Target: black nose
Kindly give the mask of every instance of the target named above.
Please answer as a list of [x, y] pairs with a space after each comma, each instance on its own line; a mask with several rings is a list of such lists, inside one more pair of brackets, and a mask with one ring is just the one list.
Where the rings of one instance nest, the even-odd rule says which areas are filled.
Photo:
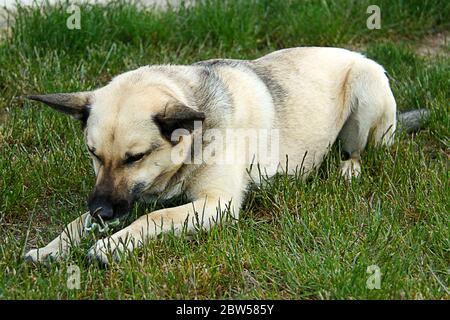
[[98, 207], [96, 210], [98, 211], [93, 211], [92, 214], [95, 218], [99, 217], [103, 219], [101, 220], [108, 220], [113, 218], [113, 216], [114, 216], [112, 207], [108, 207], [104, 206], [105, 207]]
[[102, 220], [105, 221], [113, 219], [117, 217], [121, 217], [127, 215], [131, 209], [132, 205], [132, 201], [124, 199], [115, 199], [111, 196], [99, 193], [93, 192], [90, 197], [88, 201], [88, 205], [91, 216], [98, 221]]
[[100, 216], [101, 220], [109, 220], [113, 218], [114, 216], [114, 212], [112, 204], [101, 197], [99, 198], [94, 198], [90, 201], [89, 202], [88, 206], [90, 211], [91, 216], [98, 220]]

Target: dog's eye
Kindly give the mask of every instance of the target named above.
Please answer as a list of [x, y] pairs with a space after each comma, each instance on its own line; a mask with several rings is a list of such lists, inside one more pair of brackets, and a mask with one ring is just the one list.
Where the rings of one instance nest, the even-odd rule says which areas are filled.
[[101, 163], [102, 163], [102, 161], [100, 157], [95, 153], [95, 149], [88, 148], [88, 150], [91, 154], [93, 156]]
[[131, 164], [138, 161], [142, 159], [145, 155], [144, 153], [140, 153], [135, 155], [130, 156], [125, 159], [124, 164]]

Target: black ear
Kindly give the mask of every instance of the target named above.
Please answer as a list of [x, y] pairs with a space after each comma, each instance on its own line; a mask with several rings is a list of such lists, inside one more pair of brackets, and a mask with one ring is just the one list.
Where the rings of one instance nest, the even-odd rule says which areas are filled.
[[178, 129], [185, 129], [191, 133], [194, 129], [194, 121], [203, 121], [205, 118], [205, 113], [197, 111], [183, 104], [179, 103], [173, 104], [168, 104], [163, 112], [155, 115], [153, 118], [159, 129], [163, 137], [174, 145], [177, 142], [172, 141], [171, 138], [173, 132]]
[[41, 95], [30, 95], [25, 97], [28, 99], [38, 101], [44, 103], [58, 111], [62, 112], [80, 120], [85, 123], [89, 115], [89, 109], [91, 93], [89, 92], [79, 92], [75, 93], [61, 93]]

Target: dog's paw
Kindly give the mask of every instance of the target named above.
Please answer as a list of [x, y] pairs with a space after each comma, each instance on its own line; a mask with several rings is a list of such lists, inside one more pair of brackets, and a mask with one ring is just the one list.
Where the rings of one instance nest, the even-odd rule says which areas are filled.
[[33, 249], [27, 252], [23, 257], [26, 262], [35, 263], [41, 263], [60, 259], [62, 256], [59, 250], [54, 248], [42, 247], [44, 248]]
[[353, 178], [358, 178], [361, 174], [361, 166], [359, 160], [354, 159], [350, 159], [341, 162], [341, 174], [344, 178], [345, 180], [350, 182]]
[[99, 240], [88, 252], [87, 257], [89, 263], [92, 264], [97, 263], [105, 267], [109, 265], [113, 262], [120, 262], [120, 253], [118, 249], [113, 245], [111, 245], [103, 240]]

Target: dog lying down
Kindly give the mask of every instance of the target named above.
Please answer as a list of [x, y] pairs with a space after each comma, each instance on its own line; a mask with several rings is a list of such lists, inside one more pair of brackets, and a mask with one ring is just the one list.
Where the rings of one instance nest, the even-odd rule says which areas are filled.
[[[230, 216], [236, 219], [250, 183], [260, 183], [281, 171], [305, 177], [320, 164], [334, 142], [340, 139], [344, 156], [340, 169], [345, 179], [349, 180], [361, 174], [360, 155], [368, 142], [378, 145], [392, 145], [396, 126], [396, 103], [383, 68], [375, 62], [357, 53], [337, 48], [304, 47], [277, 51], [252, 61], [217, 59], [199, 62], [192, 65], [164, 65], [146, 66], [117, 76], [107, 85], [94, 91], [40, 95], [31, 95], [26, 98], [42, 102], [81, 121], [87, 148], [92, 160], [96, 178], [95, 186], [88, 200], [89, 211], [68, 225], [60, 235], [45, 247], [29, 251], [25, 256], [28, 261], [41, 262], [51, 258], [62, 258], [90, 230], [96, 227], [103, 231], [127, 215], [137, 200], [168, 199], [183, 193], [191, 202], [183, 205], [155, 211], [141, 217], [123, 229], [97, 242], [88, 253], [89, 260], [107, 264], [125, 257], [127, 253], [165, 232], [192, 233], [199, 229], [208, 229]], [[416, 127], [424, 113], [418, 112], [408, 118]]]

